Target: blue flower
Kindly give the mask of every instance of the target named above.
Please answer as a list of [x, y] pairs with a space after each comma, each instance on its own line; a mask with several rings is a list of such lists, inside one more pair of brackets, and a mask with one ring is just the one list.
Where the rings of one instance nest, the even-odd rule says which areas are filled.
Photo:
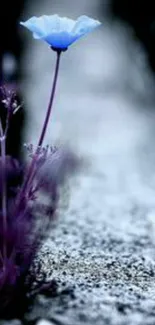
[[43, 40], [49, 44], [52, 48], [57, 49], [63, 50], [67, 49], [70, 45], [83, 36], [87, 34], [101, 24], [98, 20], [95, 20], [86, 16], [81, 16], [75, 21], [71, 19], [64, 17], [60, 17], [57, 15], [52, 15], [48, 16], [44, 15], [40, 17], [33, 17], [25, 22], [21, 22], [20, 24], [28, 28], [32, 32], [35, 39], [39, 39]]

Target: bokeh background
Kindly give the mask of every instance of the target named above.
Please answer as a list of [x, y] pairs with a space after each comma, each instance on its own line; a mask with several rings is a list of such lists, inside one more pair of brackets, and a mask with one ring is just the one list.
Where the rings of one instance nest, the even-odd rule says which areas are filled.
[[24, 103], [22, 113], [16, 117], [16, 125], [11, 132], [9, 151], [18, 157], [19, 151], [24, 154], [22, 143], [36, 143], [45, 114], [51, 87], [56, 54], [50, 50], [46, 44], [32, 39], [31, 33], [18, 24], [20, 20], [26, 20], [33, 15], [52, 14], [56, 13], [73, 18], [85, 14], [101, 21], [102, 26], [86, 37], [76, 43], [62, 56], [57, 93], [52, 116], [45, 143], [54, 144], [67, 144], [93, 164], [93, 179], [102, 179], [101, 198], [108, 204], [116, 205], [125, 204], [130, 200], [148, 205], [153, 208], [155, 204], [155, 77], [155, 14], [152, 1], [116, 0], [77, 0], [47, 0], [41, 1], [17, 0], [9, 4], [5, 1], [3, 10], [0, 14], [1, 34], [2, 41], [0, 46], [1, 70], [1, 81], [15, 84]]

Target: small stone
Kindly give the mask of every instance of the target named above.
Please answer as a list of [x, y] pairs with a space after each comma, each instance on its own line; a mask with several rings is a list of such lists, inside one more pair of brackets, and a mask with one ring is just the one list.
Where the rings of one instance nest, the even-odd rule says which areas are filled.
[[45, 319], [41, 319], [35, 324], [38, 325], [55, 325], [53, 322]]

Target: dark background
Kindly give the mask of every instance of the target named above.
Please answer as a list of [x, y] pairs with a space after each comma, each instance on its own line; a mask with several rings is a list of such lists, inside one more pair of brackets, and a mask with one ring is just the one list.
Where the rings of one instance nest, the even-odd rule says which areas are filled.
[[154, 2], [150, 0], [146, 1], [135, 0], [114, 0], [112, 1], [111, 10], [111, 14], [115, 17], [116, 17], [124, 21], [124, 23], [128, 23], [133, 29], [133, 37], [136, 37], [143, 45], [147, 53], [148, 59], [152, 70], [155, 72], [155, 15]]

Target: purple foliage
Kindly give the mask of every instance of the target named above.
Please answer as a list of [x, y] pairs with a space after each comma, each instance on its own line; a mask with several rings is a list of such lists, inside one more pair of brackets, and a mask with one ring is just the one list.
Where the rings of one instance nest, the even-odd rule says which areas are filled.
[[[6, 157], [6, 169], [7, 191], [8, 196], [7, 205], [8, 210], [7, 218], [8, 224], [6, 234], [1, 226], [0, 231], [0, 314], [8, 305], [8, 303], [12, 303], [21, 283], [20, 278], [25, 277], [36, 251], [50, 229], [52, 220], [57, 206], [58, 198], [58, 187], [65, 182], [65, 178], [77, 165], [76, 158], [69, 151], [62, 149], [56, 149], [48, 154], [46, 152], [46, 157], [40, 154], [36, 163], [35, 176], [31, 185], [28, 191], [16, 207], [16, 199], [19, 193], [22, 178], [25, 172], [24, 168], [20, 166], [19, 162], [9, 156]], [[36, 201], [40, 191], [48, 192], [50, 197], [50, 201], [48, 205]], [[4, 241], [6, 244], [7, 257], [4, 259], [2, 255]], [[0, 159], [0, 198], [1, 196], [1, 181], [2, 177], [1, 158]], [[0, 225], [2, 218], [2, 207], [0, 207]], [[40, 215], [42, 214], [38, 221], [38, 210]]]
[[[39, 155], [36, 164], [34, 179], [28, 191], [16, 207], [16, 198], [18, 195], [20, 189], [21, 181], [25, 171], [18, 161], [9, 156], [6, 157], [6, 169], [7, 191], [8, 196], [7, 205], [8, 210], [7, 219], [8, 222], [7, 233], [4, 233], [2, 227], [0, 229], [0, 314], [8, 304], [14, 299], [21, 279], [27, 272], [37, 249], [50, 228], [52, 219], [54, 215], [58, 200], [58, 189], [60, 185], [64, 183], [65, 179], [69, 172], [73, 171], [77, 165], [76, 158], [69, 151], [62, 149], [55, 149], [49, 153]], [[37, 197], [40, 191], [48, 192], [51, 198], [49, 205], [42, 204], [37, 202]], [[6, 259], [2, 258], [3, 245], [5, 241], [7, 253]], [[1, 181], [2, 177], [1, 158], [0, 159], [0, 197], [1, 195]], [[0, 206], [0, 225], [2, 218], [2, 210]], [[38, 210], [42, 218], [38, 218]]]
[[[11, 90], [7, 90], [6, 87], [1, 88], [0, 94], [5, 113], [5, 121], [2, 122], [0, 117], [0, 218], [0, 315], [9, 315], [11, 310], [16, 310], [15, 305], [18, 309], [19, 300], [21, 304], [21, 296], [25, 296], [26, 288], [25, 279], [31, 263], [42, 241], [47, 235], [51, 228], [51, 223], [55, 214], [59, 197], [59, 188], [65, 181], [69, 174], [75, 170], [77, 166], [77, 159], [70, 151], [63, 148], [43, 147], [43, 143], [47, 129], [52, 109], [59, 69], [61, 49], [57, 51], [57, 56], [53, 82], [50, 98], [37, 146], [33, 149], [32, 145], [27, 146], [30, 162], [27, 166], [23, 166], [16, 160], [10, 156], [6, 156], [6, 142], [11, 119], [20, 107], [17, 102], [15, 92]], [[42, 200], [40, 194], [48, 194], [48, 204]]]
[[[21, 300], [21, 296], [25, 296], [26, 289], [25, 282], [25, 277], [28, 271], [30, 265], [43, 239], [48, 235], [57, 206], [58, 200], [58, 189], [64, 183], [66, 178], [77, 166], [77, 159], [70, 151], [62, 148], [51, 148], [48, 146], [45, 148], [41, 147], [37, 149], [37, 155], [35, 148], [33, 151], [33, 145], [27, 146], [30, 162], [28, 166], [24, 166], [17, 160], [10, 156], [2, 156], [2, 151], [0, 158], [0, 316], [5, 314], [5, 317], [9, 315], [13, 305], [18, 307], [19, 299]], [[4, 227], [4, 211], [3, 202], [4, 180], [7, 194], [6, 202], [7, 216], [6, 214], [7, 228]], [[48, 195], [50, 199], [48, 204], [41, 202], [39, 196], [42, 192]], [[4, 101], [8, 106], [7, 108], [10, 115], [8, 119], [12, 114], [9, 98]], [[0, 142], [3, 141], [3, 127], [1, 127]], [[6, 91], [2, 94], [8, 96]], [[9, 125], [9, 119], [5, 125]], [[13, 98], [9, 92], [10, 99]]]

